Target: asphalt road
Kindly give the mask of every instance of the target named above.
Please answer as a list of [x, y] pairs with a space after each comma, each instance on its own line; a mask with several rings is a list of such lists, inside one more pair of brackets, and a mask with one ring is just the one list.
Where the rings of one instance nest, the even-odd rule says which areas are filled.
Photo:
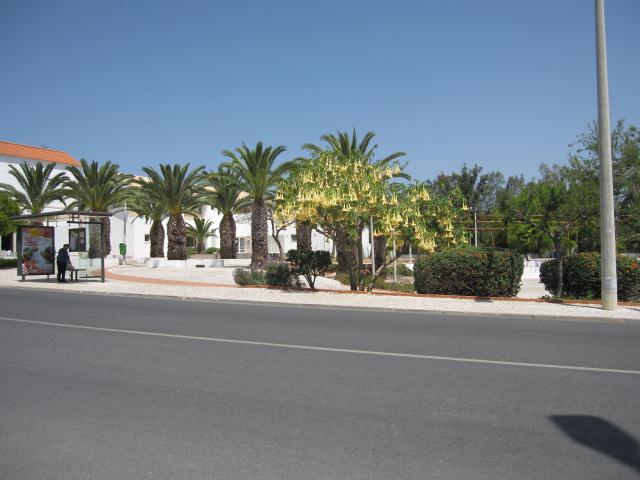
[[401, 312], [155, 299], [0, 289], [0, 479], [361, 479], [640, 479], [640, 323], [608, 323], [428, 314]]

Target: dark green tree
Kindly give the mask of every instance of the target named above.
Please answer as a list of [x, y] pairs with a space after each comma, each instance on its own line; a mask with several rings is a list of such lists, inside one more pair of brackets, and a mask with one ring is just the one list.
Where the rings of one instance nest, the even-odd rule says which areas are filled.
[[11, 216], [20, 215], [20, 205], [6, 192], [0, 191], [0, 236], [9, 235], [16, 231], [16, 223], [10, 219]]
[[[640, 249], [640, 132], [636, 126], [626, 127], [623, 120], [619, 120], [611, 131], [612, 156], [614, 183], [615, 209], [617, 229], [616, 234], [619, 248], [628, 251], [636, 251]], [[599, 171], [598, 136], [598, 125], [594, 122], [587, 125], [587, 130], [578, 136], [577, 140], [572, 146], [574, 150], [571, 155], [568, 169], [575, 175], [585, 178], [597, 179]], [[596, 221], [594, 227], [589, 231], [584, 232], [580, 237], [593, 240], [592, 250], [599, 249], [599, 227]]]
[[562, 280], [563, 258], [569, 249], [575, 246], [574, 236], [581, 223], [588, 220], [597, 214], [598, 205], [597, 194], [597, 184], [590, 182], [574, 182], [568, 179], [554, 179], [549, 176], [538, 181], [527, 184], [517, 195], [503, 198], [502, 208], [507, 222], [508, 234], [512, 246], [521, 250], [525, 248], [537, 248], [552, 245], [558, 265], [558, 292], [562, 292]]

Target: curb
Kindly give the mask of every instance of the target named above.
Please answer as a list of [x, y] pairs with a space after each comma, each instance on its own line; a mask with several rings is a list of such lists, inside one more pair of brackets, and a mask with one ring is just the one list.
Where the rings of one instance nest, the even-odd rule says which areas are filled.
[[[154, 299], [159, 297], [163, 299], [178, 299], [184, 301], [193, 301], [209, 303], [220, 303], [238, 305], [264, 305], [291, 308], [309, 308], [335, 310], [388, 312], [398, 314], [413, 314], [491, 318], [552, 321], [559, 321], [618, 324], [640, 324], [640, 319], [628, 318], [610, 318], [594, 316], [585, 316], [531, 313], [481, 312], [457, 311], [451, 310], [417, 309], [408, 309], [389, 307], [380, 307], [361, 305], [357, 306], [341, 305], [328, 305], [316, 303], [292, 303], [246, 299], [241, 300], [233, 299], [222, 299], [195, 297], [176, 294], [161, 294], [88, 291], [70, 291], [66, 294], [79, 295], [95, 295], [111, 297]], [[60, 293], [59, 289], [43, 287], [27, 287], [33, 290], [51, 293]], [[24, 291], [23, 287], [0, 285], [0, 289], [14, 289]], [[300, 292], [300, 290], [289, 289], [290, 293]]]

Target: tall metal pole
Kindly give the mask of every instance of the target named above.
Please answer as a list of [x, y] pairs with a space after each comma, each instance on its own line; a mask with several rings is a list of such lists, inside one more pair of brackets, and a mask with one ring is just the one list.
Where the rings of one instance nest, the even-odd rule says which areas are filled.
[[393, 265], [394, 283], [397, 283], [397, 261], [396, 244], [396, 240], [394, 235], [393, 244], [393, 252], [394, 260]]
[[477, 218], [477, 213], [475, 209], [474, 210], [474, 246], [477, 247], [478, 247], [478, 237]]
[[[125, 250], [127, 241], [126, 237], [127, 225], [128, 214], [127, 213], [127, 204], [125, 200], [124, 204], [123, 227], [123, 242], [121, 243], [125, 244]], [[125, 252], [122, 256], [122, 264], [126, 264], [126, 249]]]
[[101, 217], [100, 220], [100, 252], [101, 274], [101, 282], [105, 284], [105, 265], [104, 256], [105, 258], [104, 252], [105, 248], [104, 235], [104, 224]]
[[373, 228], [373, 218], [371, 215], [370, 220], [370, 236], [371, 252], [372, 272], [372, 276], [375, 275], [376, 270], [375, 259], [374, 243]]
[[602, 309], [607, 310], [614, 310], [617, 306], [617, 284], [616, 261], [615, 227], [613, 193], [611, 140], [610, 133], [610, 115], [608, 85], [605, 26], [604, 9], [604, 0], [595, 0], [596, 28], [597, 85], [598, 93], [598, 145], [600, 161], [600, 172], [599, 176], [600, 190], [600, 222], [601, 244], [601, 287]]

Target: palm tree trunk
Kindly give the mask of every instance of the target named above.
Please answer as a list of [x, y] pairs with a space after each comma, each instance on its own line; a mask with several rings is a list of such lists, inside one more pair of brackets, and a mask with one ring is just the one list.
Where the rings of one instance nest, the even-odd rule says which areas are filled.
[[171, 215], [169, 219], [167, 227], [168, 243], [168, 247], [167, 258], [170, 260], [187, 260], [186, 236], [186, 224], [181, 214], [177, 215]]
[[110, 232], [110, 219], [106, 217], [102, 217], [101, 221], [103, 225], [104, 250], [102, 253], [103, 258], [109, 255], [111, 251]]
[[225, 214], [221, 220], [220, 227], [220, 257], [223, 259], [229, 259], [236, 258], [235, 240], [236, 236], [236, 225], [232, 214]]
[[[89, 245], [88, 258], [100, 258], [101, 241], [100, 234], [101, 229], [99, 225], [91, 224], [89, 230]], [[92, 218], [91, 221], [102, 222], [102, 233], [104, 250], [102, 252], [102, 258], [106, 258], [110, 253], [111, 249], [110, 236], [110, 220], [106, 216], [101, 218]]]
[[306, 221], [302, 222], [296, 222], [297, 250], [305, 250], [312, 251], [312, 227], [310, 222]]
[[264, 200], [256, 200], [252, 206], [252, 256], [251, 267], [255, 269], [261, 269], [265, 268], [268, 261], [268, 212]]
[[164, 257], [164, 243], [165, 235], [164, 228], [161, 221], [153, 220], [150, 231], [150, 256], [153, 258], [160, 258]]

